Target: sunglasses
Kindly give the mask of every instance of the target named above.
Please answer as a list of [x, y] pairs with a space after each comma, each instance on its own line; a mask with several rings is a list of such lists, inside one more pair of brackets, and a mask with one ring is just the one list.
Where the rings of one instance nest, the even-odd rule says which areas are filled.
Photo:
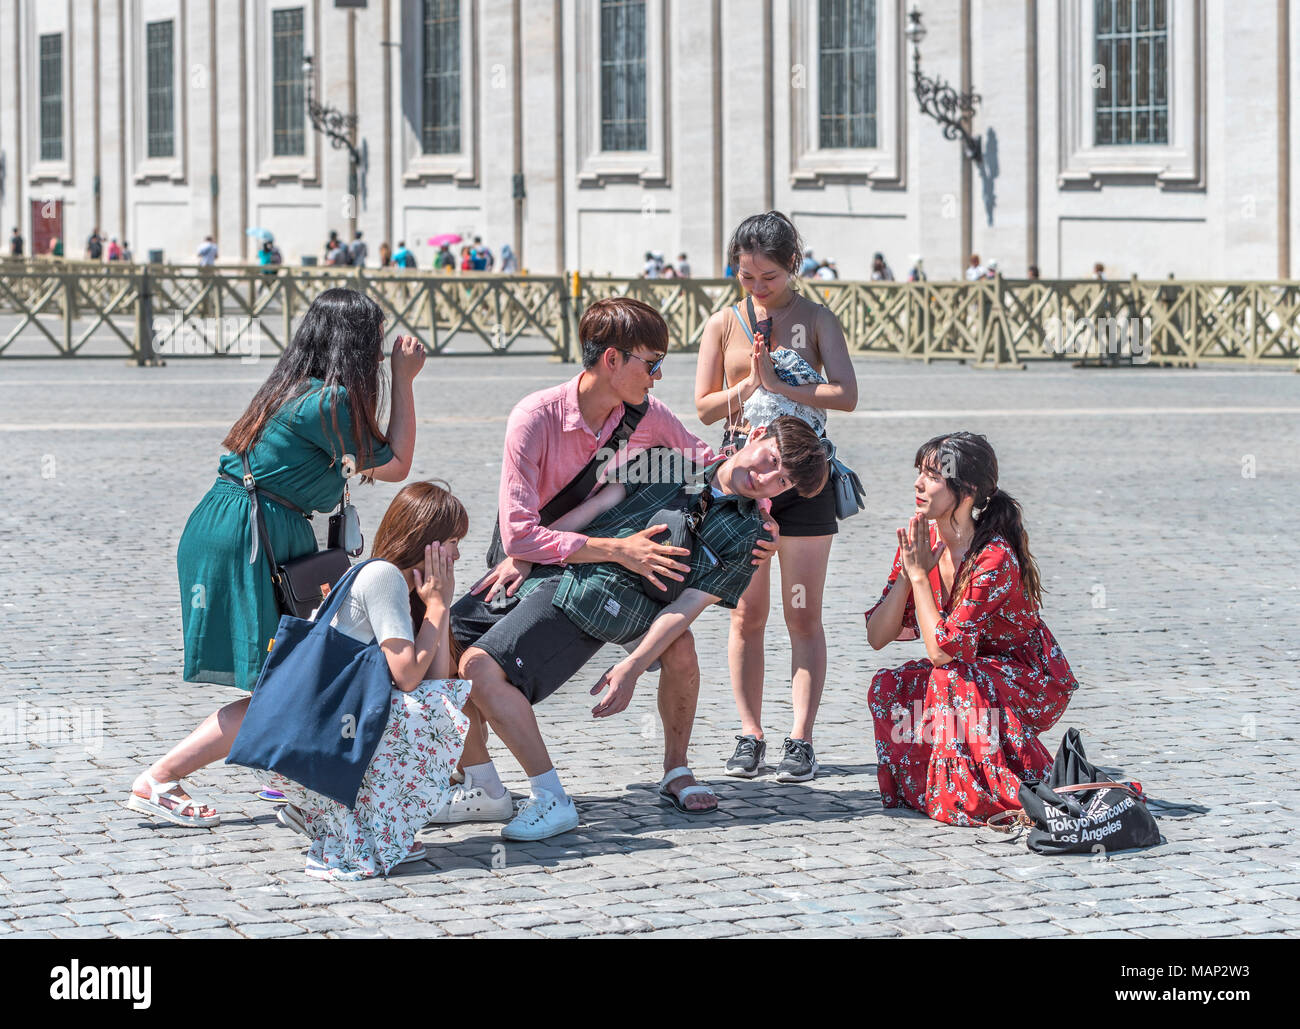
[[648, 374], [652, 376], [658, 373], [667, 355], [663, 355], [653, 362], [647, 359], [631, 353], [625, 353], [625, 357], [632, 358], [641, 361], [647, 365]]

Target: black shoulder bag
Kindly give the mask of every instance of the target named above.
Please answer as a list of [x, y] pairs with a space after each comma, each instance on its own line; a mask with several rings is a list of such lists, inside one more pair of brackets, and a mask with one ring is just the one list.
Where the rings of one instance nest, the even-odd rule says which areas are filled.
[[[646, 526], [665, 525], [665, 529], [652, 538], [657, 543], [690, 551], [690, 555], [673, 559], [690, 565], [698, 546], [703, 546], [697, 537], [712, 501], [711, 486], [706, 484], [703, 491], [696, 497], [684, 491], [665, 507], [653, 513]], [[679, 598], [686, 588], [689, 575], [681, 581], [661, 575], [662, 588], [655, 586], [646, 576], [641, 576], [639, 585], [643, 593], [659, 603], [668, 604]], [[717, 560], [704, 548], [706, 559], [717, 565]]]
[[1140, 783], [1112, 780], [1087, 760], [1078, 729], [1068, 729], [1045, 780], [1023, 780], [1017, 796], [1023, 810], [1003, 812], [987, 821], [991, 828], [1002, 830], [1026, 829], [1028, 848], [1041, 854], [1102, 853], [1150, 847], [1162, 842], [1160, 833]]
[[[281, 613], [307, 619], [350, 568], [349, 555], [339, 543], [345, 514], [347, 490], [345, 485], [339, 513], [331, 518], [329, 545], [325, 549], [282, 563], [277, 562], [272, 549], [259, 502], [259, 494], [310, 519], [310, 515], [295, 505], [257, 486], [246, 454], [240, 454], [245, 476], [241, 483], [247, 492], [250, 504], [250, 523], [254, 528], [250, 564], [256, 560], [259, 540], [269, 562], [272, 581]], [[232, 477], [223, 473], [223, 477], [236, 481]]]

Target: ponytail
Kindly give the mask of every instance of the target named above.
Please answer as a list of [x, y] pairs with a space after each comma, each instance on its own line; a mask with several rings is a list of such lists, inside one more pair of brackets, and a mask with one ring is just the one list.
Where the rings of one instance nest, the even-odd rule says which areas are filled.
[[[975, 524], [975, 533], [967, 553], [976, 554], [996, 536], [1002, 536], [1013, 547], [1020, 569], [1021, 584], [1024, 595], [1035, 609], [1041, 605], [1041, 582], [1037, 565], [1029, 549], [1028, 535], [1023, 526], [1022, 510], [1020, 504], [1006, 492], [995, 487], [981, 506], [978, 496], [976, 505], [980, 512]], [[959, 596], [969, 583], [974, 570], [974, 562], [968, 562], [953, 590], [953, 596]]]

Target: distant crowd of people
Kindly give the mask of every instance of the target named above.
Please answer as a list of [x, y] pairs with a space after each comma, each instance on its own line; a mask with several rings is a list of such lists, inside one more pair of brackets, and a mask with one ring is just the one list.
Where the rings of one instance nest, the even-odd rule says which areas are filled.
[[[448, 273], [473, 271], [518, 274], [518, 260], [510, 244], [502, 245], [499, 266], [496, 254], [476, 235], [453, 252], [453, 242], [440, 244], [432, 261], [432, 269]], [[332, 229], [323, 247], [324, 264], [331, 266], [365, 266], [369, 251], [360, 229], [349, 243]], [[673, 263], [666, 260], [663, 251], [646, 251], [641, 277], [647, 279], [690, 278], [692, 273], [687, 254], [681, 251]], [[131, 262], [133, 258], [129, 243], [111, 236], [106, 240], [96, 226], [86, 241], [85, 258], [92, 261]], [[798, 273], [806, 280], [836, 280], [841, 278], [835, 260], [817, 258], [812, 248], [805, 248]], [[395, 250], [386, 241], [379, 245], [377, 255], [380, 268], [417, 269], [418, 261], [404, 240], [398, 242]], [[1000, 273], [998, 258], [983, 261], [978, 253], [971, 253], [963, 274], [966, 281], [996, 278]], [[283, 255], [272, 238], [264, 238], [257, 251], [257, 262], [264, 267], [283, 264]], [[882, 252], [873, 253], [869, 281], [895, 281], [895, 275]], [[208, 234], [196, 252], [199, 266], [214, 267], [220, 253], [212, 236]], [[922, 255], [912, 254], [906, 282], [927, 282]], [[26, 241], [16, 226], [11, 233], [9, 256], [23, 257]], [[62, 238], [52, 237], [45, 253], [58, 257], [65, 256]], [[1104, 263], [1095, 261], [1091, 277], [1096, 281], [1106, 281]], [[1031, 263], [1026, 270], [1028, 280], [1041, 279], [1040, 266]], [[723, 274], [732, 279], [737, 271], [728, 260]]]
[[[510, 244], [502, 245], [500, 261], [478, 235], [471, 242], [461, 246], [458, 253], [453, 252], [451, 242], [439, 245], [431, 266], [436, 270], [447, 272], [459, 271], [499, 271], [503, 274], [515, 274], [519, 269], [517, 258]], [[328, 266], [365, 267], [369, 254], [369, 248], [362, 231], [356, 230], [351, 241], [343, 240], [337, 231], [331, 230], [322, 248], [323, 263]], [[393, 248], [385, 241], [377, 249], [378, 266], [382, 268], [416, 269], [419, 265], [416, 257], [403, 239]], [[262, 241], [257, 252], [257, 261], [262, 267], [283, 264], [283, 257], [273, 238], [267, 236]], [[214, 266], [220, 254], [212, 236], [206, 236], [196, 255], [199, 265], [209, 267]]]
[[[85, 259], [90, 261], [131, 262], [133, 258], [129, 243], [125, 240], [119, 242], [116, 237], [104, 238], [97, 226], [88, 237], [84, 253]], [[18, 227], [13, 227], [11, 233], [9, 256], [14, 257], [23, 257], [25, 252], [26, 242]], [[57, 236], [50, 239], [45, 252], [47, 256], [64, 257], [64, 246], [62, 238]]]

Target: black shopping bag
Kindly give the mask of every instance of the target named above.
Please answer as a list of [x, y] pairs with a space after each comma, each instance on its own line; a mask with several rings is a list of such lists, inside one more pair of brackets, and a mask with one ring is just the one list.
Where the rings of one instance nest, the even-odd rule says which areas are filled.
[[1087, 760], [1078, 730], [1072, 728], [1067, 731], [1046, 780], [1023, 780], [1018, 797], [1027, 819], [1027, 844], [1031, 850], [1047, 854], [1108, 852], [1158, 845], [1161, 838], [1157, 825], [1149, 810], [1140, 783], [1112, 781]]

